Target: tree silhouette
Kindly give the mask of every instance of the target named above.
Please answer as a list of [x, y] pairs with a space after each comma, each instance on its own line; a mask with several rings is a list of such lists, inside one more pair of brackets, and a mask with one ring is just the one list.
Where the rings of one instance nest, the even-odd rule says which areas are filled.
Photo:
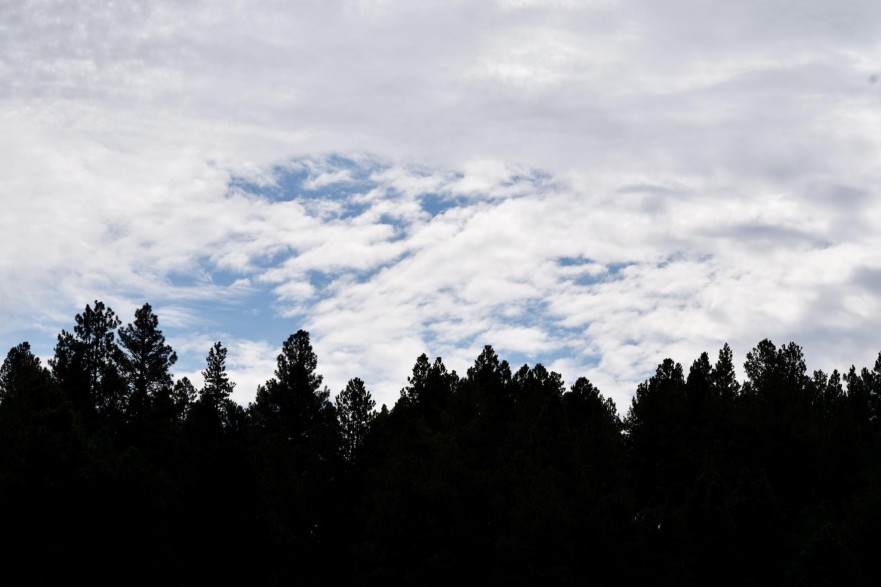
[[258, 474], [263, 481], [260, 498], [266, 505], [262, 522], [267, 555], [281, 560], [281, 576], [287, 581], [313, 582], [320, 569], [329, 574], [341, 570], [330, 563], [331, 552], [322, 545], [336, 544], [341, 530], [332, 505], [337, 498], [340, 463], [340, 444], [339, 427], [334, 406], [329, 400], [330, 390], [320, 387], [323, 379], [317, 372], [317, 357], [312, 347], [308, 332], [299, 329], [283, 343], [274, 377], [258, 388], [255, 400], [249, 407], [249, 414], [259, 439], [257, 448]]
[[38, 410], [43, 408], [54, 400], [53, 385], [50, 372], [42, 366], [39, 358], [32, 354], [29, 343], [24, 342], [9, 350], [0, 370], [0, 404], [8, 404], [12, 403], [21, 404], [27, 409]]
[[135, 321], [119, 329], [120, 345], [124, 351], [120, 360], [120, 370], [129, 387], [128, 414], [130, 419], [139, 420], [150, 408], [152, 403], [158, 403], [167, 412], [171, 407], [172, 376], [169, 370], [177, 360], [177, 356], [170, 346], [165, 343], [165, 338], [158, 328], [158, 317], [154, 314], [150, 305], [145, 303], [142, 307], [135, 311]]
[[441, 358], [437, 357], [433, 363], [429, 361], [428, 357], [424, 353], [418, 357], [408, 381], [408, 385], [401, 390], [400, 399], [396, 407], [400, 411], [408, 414], [411, 418], [422, 419], [431, 429], [439, 426], [442, 413], [448, 407], [458, 383], [457, 373], [448, 371]]
[[[725, 343], [715, 363], [702, 352], [687, 370], [669, 357], [637, 388], [623, 423], [614, 404], [583, 376], [566, 389], [561, 376], [538, 364], [513, 370], [487, 345], [462, 378], [425, 354], [419, 356], [396, 404], [379, 412], [362, 379], [352, 377], [331, 404], [307, 331], [299, 330], [283, 342], [273, 377], [260, 387], [247, 413], [231, 399], [235, 386], [226, 370], [227, 349], [218, 341], [207, 353], [201, 390], [184, 377], [172, 385], [171, 369], [176, 359], [147, 303], [123, 329], [111, 310], [97, 301], [78, 315], [72, 332], [62, 331], [47, 370], [25, 342], [11, 348], [0, 368], [0, 503], [8, 505], [2, 524], [4, 577], [9, 584], [50, 583], [55, 568], [63, 568], [70, 583], [110, 579], [111, 566], [99, 564], [102, 558], [138, 572], [144, 582], [186, 584], [235, 580], [263, 584], [444, 584], [463, 578], [490, 584], [610, 585], [615, 584], [876, 584], [881, 582], [881, 496], [881, 353], [872, 368], [808, 372], [801, 346], [761, 340], [746, 356], [744, 385], [738, 384], [732, 351]], [[240, 556], [229, 557], [231, 543]]]
[[718, 359], [714, 366], [710, 376], [711, 386], [716, 395], [726, 399], [728, 401], [733, 400], [740, 390], [740, 384], [737, 382], [735, 369], [733, 361], [733, 354], [728, 344], [726, 342], [718, 354]]
[[236, 384], [230, 381], [226, 369], [227, 350], [219, 340], [213, 346], [206, 357], [206, 369], [202, 371], [204, 385], [200, 391], [199, 397], [200, 401], [216, 407], [221, 406], [231, 395]]
[[361, 378], [352, 378], [347, 384], [345, 388], [336, 398], [336, 405], [342, 436], [342, 455], [350, 464], [355, 462], [369, 433], [371, 425], [375, 417], [375, 403]]
[[277, 357], [277, 365], [274, 377], [258, 388], [251, 410], [257, 424], [267, 430], [283, 430], [292, 442], [311, 441], [319, 429], [329, 425], [335, 418], [333, 407], [329, 400], [330, 391], [321, 388], [322, 376], [317, 373], [317, 357], [313, 350], [308, 332], [301, 329], [284, 341], [281, 352]]
[[[245, 416], [243, 409], [230, 398], [235, 387], [226, 370], [227, 350], [219, 340], [213, 344], [206, 356], [206, 366], [202, 373], [205, 383], [198, 391], [198, 398], [189, 406], [184, 424], [186, 444], [189, 448], [182, 477], [189, 492], [189, 503], [181, 504], [181, 515], [185, 520], [181, 542], [200, 545], [181, 564], [186, 571], [182, 582], [195, 583], [242, 579], [243, 564], [238, 560], [228, 560], [228, 547], [243, 535], [254, 535], [253, 526], [249, 523], [244, 505], [253, 494], [251, 488], [254, 476], [247, 463], [244, 444]], [[176, 405], [185, 407], [194, 390], [188, 380], [181, 380], [176, 387]], [[252, 553], [250, 542], [241, 546], [249, 558]]]
[[[55, 563], [74, 573], [82, 567], [81, 558], [86, 552], [80, 533], [87, 521], [92, 529], [102, 528], [102, 520], [94, 505], [103, 494], [102, 488], [88, 481], [95, 476], [97, 456], [94, 444], [83, 429], [80, 416], [64, 398], [48, 371], [32, 353], [27, 342], [12, 348], [0, 368], [0, 503], [7, 504], [2, 529], [4, 548], [0, 560], [3, 566], [4, 580], [10, 584], [48, 583], [53, 581], [52, 565], [33, 565], [36, 556], [51, 556]], [[100, 537], [93, 545], [102, 544]]]
[[[236, 384], [230, 380], [226, 370], [226, 364], [227, 349], [218, 340], [209, 351], [206, 357], [206, 367], [202, 372], [204, 380], [204, 385], [198, 392], [198, 397], [189, 412], [189, 422], [200, 430], [199, 435], [220, 435], [222, 431], [230, 428], [237, 424], [238, 413], [241, 409], [230, 398]], [[178, 391], [183, 394], [188, 393], [186, 387], [181, 387]]]
[[83, 313], [75, 316], [74, 333], [64, 331], [59, 335], [54, 357], [50, 362], [54, 376], [77, 409], [88, 417], [95, 414], [103, 417], [105, 422], [117, 425], [122, 421], [126, 402], [126, 389], [119, 370], [120, 350], [115, 340], [115, 329], [121, 324], [114, 312], [96, 299], [93, 309], [87, 304]]

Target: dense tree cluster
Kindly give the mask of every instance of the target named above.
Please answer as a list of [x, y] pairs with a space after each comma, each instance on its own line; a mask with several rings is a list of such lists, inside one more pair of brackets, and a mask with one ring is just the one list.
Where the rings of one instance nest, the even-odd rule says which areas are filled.
[[0, 501], [3, 505], [3, 575], [7, 584], [44, 584], [61, 577], [74, 585], [114, 580], [183, 585], [238, 580], [254, 584], [445, 584], [465, 576], [483, 584], [739, 584], [880, 584], [881, 560], [875, 551], [881, 529], [881, 355], [872, 369], [808, 373], [800, 346], [762, 341], [746, 355], [744, 383], [737, 382], [733, 353], [725, 344], [714, 363], [705, 352], [688, 369], [668, 358], [639, 386], [625, 417], [584, 377], [567, 389], [560, 376], [539, 364], [514, 370], [487, 345], [464, 375], [448, 370], [441, 359], [419, 356], [395, 406], [379, 410], [361, 378], [352, 378], [333, 400], [321, 377], [308, 333], [300, 329], [283, 342], [274, 376], [257, 390], [255, 401], [245, 408], [229, 399], [234, 386], [226, 371], [226, 349], [219, 341], [208, 350], [201, 389], [171, 374], [176, 358], [149, 303], [125, 326], [110, 308], [97, 301], [76, 316], [73, 332], [62, 331], [48, 368], [23, 343], [11, 349], [0, 369]]

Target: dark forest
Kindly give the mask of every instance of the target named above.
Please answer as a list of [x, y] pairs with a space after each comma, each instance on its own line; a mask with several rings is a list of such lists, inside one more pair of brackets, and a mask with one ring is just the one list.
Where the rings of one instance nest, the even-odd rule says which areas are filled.
[[762, 340], [744, 357], [745, 382], [737, 381], [735, 357], [729, 347], [694, 358], [688, 367], [666, 358], [636, 391], [623, 419], [614, 403], [583, 377], [566, 386], [559, 375], [538, 365], [513, 368], [487, 345], [463, 375], [447, 369], [441, 358], [418, 357], [394, 407], [377, 407], [363, 381], [353, 377], [341, 391], [326, 388], [307, 332], [299, 330], [282, 343], [274, 376], [258, 388], [254, 402], [244, 407], [232, 401], [222, 342], [206, 350], [203, 388], [172, 376], [176, 357], [148, 303], [126, 324], [99, 300], [76, 316], [73, 329], [59, 334], [53, 358], [44, 366], [25, 342], [9, 350], [0, 372], [0, 502], [3, 508], [3, 584], [91, 584], [106, 582], [188, 585], [240, 581], [258, 585], [446, 585], [458, 580], [495, 585], [719, 585], [881, 585], [881, 419], [881, 355], [873, 367], [808, 372], [800, 346]]

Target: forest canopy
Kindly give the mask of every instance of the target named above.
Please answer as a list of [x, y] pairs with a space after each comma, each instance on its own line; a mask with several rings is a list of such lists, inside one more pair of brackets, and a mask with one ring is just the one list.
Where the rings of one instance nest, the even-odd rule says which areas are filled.
[[178, 585], [236, 579], [257, 584], [389, 583], [445, 584], [465, 576], [490, 584], [847, 584], [879, 584], [881, 566], [874, 547], [881, 535], [881, 363], [829, 373], [807, 370], [801, 346], [761, 340], [744, 358], [745, 381], [737, 381], [735, 356], [727, 344], [712, 355], [704, 352], [686, 368], [669, 357], [636, 390], [623, 419], [614, 403], [583, 376], [567, 387], [560, 375], [538, 364], [513, 368], [487, 345], [463, 375], [447, 369], [442, 359], [419, 355], [395, 405], [378, 409], [365, 382], [354, 376], [340, 391], [326, 388], [308, 332], [300, 329], [282, 342], [273, 376], [258, 388], [254, 401], [243, 407], [229, 398], [235, 386], [226, 372], [227, 350], [220, 340], [206, 350], [202, 387], [172, 374], [177, 355], [162, 335], [158, 315], [145, 303], [127, 324], [99, 300], [75, 317], [72, 330], [59, 333], [53, 357], [44, 366], [26, 341], [10, 349], [0, 369], [0, 503], [5, 503], [3, 569], [11, 584], [40, 583], [63, 577], [75, 583], [137, 575], [148, 582]]

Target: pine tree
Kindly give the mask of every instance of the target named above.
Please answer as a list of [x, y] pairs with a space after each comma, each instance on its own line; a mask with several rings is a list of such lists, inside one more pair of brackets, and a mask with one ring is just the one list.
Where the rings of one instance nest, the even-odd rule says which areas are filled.
[[120, 329], [119, 334], [120, 343], [125, 352], [121, 355], [120, 368], [129, 389], [128, 413], [130, 419], [138, 419], [148, 410], [151, 403], [169, 404], [172, 387], [172, 376], [169, 370], [177, 360], [176, 353], [165, 342], [165, 338], [158, 328], [158, 318], [153, 312], [150, 304], [145, 304], [135, 312], [135, 321]]
[[0, 405], [9, 410], [11, 404], [15, 405], [17, 409], [38, 410], [57, 399], [54, 386], [49, 371], [41, 365], [40, 359], [32, 354], [29, 343], [24, 342], [10, 349], [0, 369]]
[[441, 357], [437, 357], [432, 364], [424, 353], [418, 357], [408, 381], [408, 385], [401, 390], [400, 400], [394, 408], [399, 412], [409, 413], [412, 418], [424, 418], [432, 429], [439, 425], [442, 412], [447, 408], [459, 381], [458, 376], [455, 371], [449, 372], [443, 362]]
[[205, 383], [200, 393], [200, 399], [207, 403], [218, 406], [231, 396], [235, 383], [231, 382], [227, 374], [225, 363], [228, 350], [218, 341], [211, 348], [206, 358], [206, 369], [202, 373]]
[[376, 415], [374, 401], [360, 377], [349, 380], [344, 390], [336, 398], [337, 411], [341, 429], [343, 457], [350, 463], [354, 463], [369, 432], [372, 423]]
[[740, 392], [740, 384], [737, 382], [735, 369], [733, 361], [733, 354], [728, 344], [725, 343], [719, 352], [718, 359], [713, 368], [710, 378], [713, 391], [724, 399], [731, 400]]
[[330, 390], [321, 388], [322, 376], [316, 373], [317, 358], [311, 345], [308, 332], [300, 329], [283, 343], [282, 351], [277, 357], [277, 366], [274, 377], [259, 387], [251, 411], [259, 427], [269, 430], [283, 430], [294, 443], [315, 436], [319, 429], [328, 427], [335, 418], [334, 409], [329, 400]]
[[[200, 434], [214, 434], [231, 426], [236, 413], [236, 405], [230, 397], [236, 384], [230, 381], [226, 369], [227, 350], [219, 340], [212, 346], [206, 358], [206, 369], [201, 372], [205, 382], [203, 387], [199, 390], [199, 395], [190, 412], [190, 421], [194, 423]], [[182, 393], [186, 393], [186, 389], [181, 389]]]
[[282, 557], [288, 566], [282, 575], [287, 582], [303, 582], [309, 584], [319, 572], [328, 573], [327, 561], [333, 551], [324, 546], [335, 542], [342, 531], [343, 522], [334, 519], [334, 504], [340, 487], [336, 484], [340, 471], [339, 448], [339, 427], [334, 406], [329, 400], [330, 390], [321, 387], [322, 377], [316, 372], [317, 360], [306, 331], [299, 330], [285, 341], [278, 356], [275, 376], [258, 388], [256, 398], [248, 409], [260, 441], [256, 451], [258, 473], [264, 481], [260, 498], [273, 513], [262, 531], [266, 539], [268, 557]]
[[120, 323], [113, 310], [96, 300], [93, 308], [86, 304], [84, 312], [75, 317], [76, 323], [73, 334], [63, 330], [59, 336], [54, 357], [50, 362], [54, 376], [77, 409], [86, 414], [99, 414], [109, 421], [121, 420], [126, 398], [126, 389], [119, 370], [121, 352], [115, 340], [115, 330]]

